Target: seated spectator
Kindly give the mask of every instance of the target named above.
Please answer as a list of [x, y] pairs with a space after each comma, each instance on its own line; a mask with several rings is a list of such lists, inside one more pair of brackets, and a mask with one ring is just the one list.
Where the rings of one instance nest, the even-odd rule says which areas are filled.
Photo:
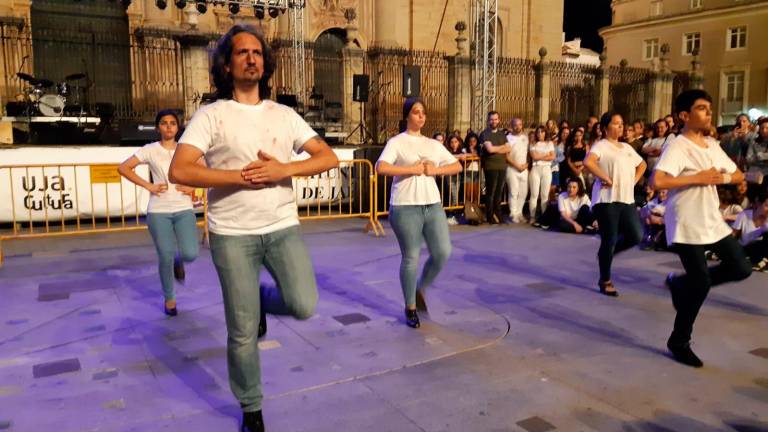
[[[567, 181], [566, 190], [561, 193], [557, 196], [557, 212], [560, 213], [549, 219], [555, 219], [557, 229], [562, 232], [573, 233], [595, 232], [595, 218], [591, 211], [591, 201], [589, 197], [586, 193], [584, 185], [580, 179], [576, 178], [572, 178]], [[554, 204], [551, 208], [555, 208]]]
[[654, 123], [654, 131], [653, 138], [646, 141], [641, 149], [641, 153], [646, 159], [648, 166], [648, 170], [645, 172], [649, 173], [653, 170], [665, 146], [675, 138], [675, 134], [671, 133], [667, 121], [660, 119]]
[[720, 211], [726, 223], [733, 227], [734, 224], [739, 214], [743, 212], [743, 207], [737, 204], [735, 198], [735, 193], [733, 189], [725, 186], [721, 186], [717, 188], [720, 201]]
[[748, 192], [749, 191], [748, 182], [744, 180], [736, 186], [734, 197], [734, 203], [739, 205], [742, 209], [746, 209], [750, 207], [751, 203]]
[[768, 271], [768, 232], [768, 196], [763, 192], [755, 201], [755, 205], [741, 213], [736, 220], [734, 227], [734, 235], [744, 247], [747, 254], [753, 266], [753, 270], [764, 272]]
[[766, 182], [765, 177], [768, 177], [768, 117], [763, 117], [758, 122], [758, 131], [756, 139], [749, 144], [747, 151], [746, 158], [748, 167], [746, 175], [750, 182], [756, 184], [762, 184], [764, 190]]
[[657, 191], [656, 197], [647, 202], [640, 212], [641, 219], [644, 224], [644, 237], [645, 241], [644, 249], [666, 250], [667, 244], [665, 233], [664, 216], [668, 192], [665, 188]]

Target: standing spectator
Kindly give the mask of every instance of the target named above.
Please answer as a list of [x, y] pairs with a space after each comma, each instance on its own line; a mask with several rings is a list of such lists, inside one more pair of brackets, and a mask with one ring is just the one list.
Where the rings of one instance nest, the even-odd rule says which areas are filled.
[[750, 147], [757, 136], [753, 129], [748, 114], [742, 113], [737, 116], [734, 129], [730, 133], [726, 134], [724, 138], [721, 142], [721, 146], [728, 156], [741, 168], [745, 165], [748, 148]]
[[762, 184], [765, 190], [766, 178], [768, 175], [768, 117], [763, 117], [758, 122], [758, 129], [756, 139], [749, 144], [746, 157], [748, 168], [747, 176], [753, 184]]
[[502, 199], [503, 189], [506, 179], [506, 155], [511, 149], [507, 143], [504, 131], [499, 128], [500, 120], [498, 112], [494, 111], [490, 111], [487, 116], [487, 127], [480, 135], [480, 141], [483, 151], [483, 166], [486, 188], [486, 220], [491, 224], [500, 224], [503, 220], [500, 205]]
[[433, 134], [432, 138], [437, 141], [441, 144], [445, 145], [445, 136], [443, 132], [438, 131]]
[[588, 136], [587, 151], [597, 142], [603, 139], [604, 135], [604, 131], [600, 123], [595, 123], [592, 127]]
[[586, 123], [585, 134], [585, 141], [589, 143], [590, 142], [592, 142], [592, 131], [594, 127], [594, 125], [599, 124], [599, 122], [598, 117], [597, 117], [593, 115], [588, 117], [588, 119]]
[[[448, 206], [453, 207], [459, 206], [464, 204], [459, 199], [462, 195], [465, 175], [462, 168], [458, 173], [448, 176], [448, 189], [446, 192], [445, 175], [441, 179], [441, 185], [444, 195], [447, 199]], [[447, 138], [447, 143], [446, 148], [457, 160], [462, 161], [466, 158], [467, 154], [463, 143], [458, 135], [451, 134]], [[451, 210], [447, 212], [449, 215], [447, 220], [449, 225], [454, 225], [458, 224], [456, 216], [457, 210]]]
[[508, 200], [510, 211], [510, 218], [513, 223], [520, 223], [524, 221], [523, 208], [528, 191], [528, 153], [529, 143], [527, 135], [523, 132], [523, 121], [519, 118], [513, 118], [510, 124], [511, 132], [506, 138], [510, 146], [511, 150], [506, 156], [508, 166], [506, 176], [508, 192], [509, 195]]
[[[472, 202], [479, 203], [480, 199], [480, 162], [477, 160], [465, 161], [465, 202]], [[465, 138], [464, 142], [465, 146], [465, 159], [474, 158], [479, 158], [479, 138], [474, 132], [470, 132]]]
[[619, 296], [611, 279], [611, 266], [614, 255], [630, 248], [639, 243], [642, 238], [642, 228], [635, 205], [634, 186], [642, 177], [646, 167], [641, 157], [627, 144], [619, 142], [619, 138], [623, 133], [623, 120], [619, 113], [607, 113], [602, 116], [600, 123], [605, 131], [606, 138], [597, 142], [591, 149], [584, 164], [596, 177], [592, 195], [593, 210], [597, 219], [601, 238], [598, 259], [600, 271], [599, 288], [601, 293], [610, 296]]
[[642, 140], [636, 135], [636, 129], [633, 127], [626, 127], [623, 141], [630, 145], [638, 154], [642, 154], [641, 150], [644, 144]]
[[642, 154], [645, 155], [649, 170], [653, 169], [658, 161], [661, 154], [667, 144], [673, 140], [675, 136], [670, 129], [667, 122], [663, 119], [659, 119], [654, 124], [654, 131], [653, 138], [644, 144], [641, 150]]
[[[552, 163], [555, 159], [555, 148], [553, 143], [548, 139], [548, 135], [544, 126], [539, 126], [535, 131], [535, 136], [536, 140], [530, 147], [530, 157], [532, 161], [529, 177], [530, 195], [529, 202], [530, 222], [536, 226], [540, 225], [536, 219], [537, 209], [543, 214], [546, 209], [547, 203], [549, 196], [552, 179]], [[538, 202], [540, 197], [540, 205]]]
[[643, 121], [638, 119], [633, 122], [633, 132], [634, 130], [635, 139], [638, 139], [644, 143], [645, 139], [644, 133], [645, 129], [645, 125]]
[[555, 160], [552, 161], [552, 181], [551, 186], [554, 188], [560, 188], [565, 185], [561, 185], [561, 181], [564, 182], [567, 178], [565, 175], [561, 176], [561, 169], [565, 170], [565, 146], [570, 135], [570, 130], [567, 126], [560, 129], [554, 142], [555, 148]]

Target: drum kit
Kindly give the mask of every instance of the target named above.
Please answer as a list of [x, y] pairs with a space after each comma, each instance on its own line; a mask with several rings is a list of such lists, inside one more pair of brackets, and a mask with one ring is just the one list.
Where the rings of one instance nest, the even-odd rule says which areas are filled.
[[87, 95], [89, 87], [89, 82], [82, 84], [87, 75], [83, 73], [77, 73], [66, 76], [63, 82], [57, 83], [45, 78], [38, 78], [20, 71], [16, 76], [28, 84], [23, 93], [16, 96], [17, 105], [26, 117], [40, 116], [51, 117], [78, 116], [87, 115]]

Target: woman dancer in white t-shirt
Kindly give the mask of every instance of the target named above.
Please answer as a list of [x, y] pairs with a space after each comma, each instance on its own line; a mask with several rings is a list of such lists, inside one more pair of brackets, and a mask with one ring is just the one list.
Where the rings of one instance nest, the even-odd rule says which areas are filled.
[[[426, 108], [424, 102], [415, 98], [408, 98], [403, 105], [403, 117], [407, 125], [407, 130], [389, 140], [376, 165], [379, 174], [393, 177], [391, 193], [389, 220], [401, 250], [400, 281], [404, 296], [406, 324], [413, 328], [421, 327], [417, 310], [427, 311], [423, 290], [433, 282], [450, 256], [451, 248], [447, 219], [441, 204], [441, 197], [434, 176], [454, 175], [461, 171], [461, 163], [440, 143], [421, 134], [426, 118]], [[430, 255], [417, 282], [418, 265], [422, 238], [426, 241]]]
[[623, 119], [619, 113], [606, 113], [601, 117], [600, 124], [605, 134], [605, 138], [595, 143], [591, 148], [583, 165], [596, 177], [592, 193], [593, 210], [598, 222], [598, 227], [601, 238], [601, 243], [598, 253], [598, 259], [600, 271], [599, 288], [602, 294], [614, 297], [618, 295], [611, 278], [611, 266], [614, 255], [630, 248], [639, 243], [642, 238], [642, 228], [635, 205], [634, 192], [634, 185], [641, 179], [647, 165], [631, 146], [618, 140], [623, 134]]
[[[745, 279], [751, 274], [751, 266], [744, 251], [719, 213], [716, 184], [736, 184], [743, 180], [743, 174], [716, 141], [706, 136], [711, 126], [712, 114], [712, 99], [704, 90], [686, 90], [675, 99], [675, 113], [684, 125], [681, 134], [666, 147], [651, 177], [651, 185], [656, 189], [670, 189], [670, 194], [664, 215], [667, 242], [678, 255], [686, 273], [678, 276], [671, 274], [666, 278], [666, 284], [671, 293], [673, 305], [677, 312], [673, 330], [666, 345], [678, 362], [694, 367], [702, 367], [703, 363], [690, 348], [690, 340], [697, 315], [711, 287], [727, 282]], [[716, 253], [721, 260], [718, 265], [709, 268], [705, 254], [708, 250]]]
[[[183, 282], [185, 275], [183, 263], [193, 261], [198, 255], [198, 237], [192, 199], [194, 188], [178, 184], [172, 184], [168, 178], [169, 167], [177, 146], [176, 138], [179, 128], [178, 114], [171, 110], [162, 110], [156, 115], [155, 124], [160, 134], [160, 141], [147, 144], [120, 165], [118, 169], [119, 173], [132, 182], [148, 190], [151, 194], [147, 212], [147, 224], [155, 245], [159, 260], [159, 272], [165, 301], [164, 312], [171, 317], [177, 315], [176, 299], [173, 279]], [[135, 173], [134, 168], [141, 164], [148, 164], [152, 177], [152, 184]]]

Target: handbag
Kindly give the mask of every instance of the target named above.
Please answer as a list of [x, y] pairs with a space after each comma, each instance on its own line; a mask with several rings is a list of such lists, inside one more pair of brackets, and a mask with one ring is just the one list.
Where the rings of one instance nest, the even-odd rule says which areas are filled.
[[472, 225], [478, 225], [482, 223], [484, 218], [480, 208], [478, 204], [471, 201], [465, 202], [464, 211], [464, 218], [466, 222]]

